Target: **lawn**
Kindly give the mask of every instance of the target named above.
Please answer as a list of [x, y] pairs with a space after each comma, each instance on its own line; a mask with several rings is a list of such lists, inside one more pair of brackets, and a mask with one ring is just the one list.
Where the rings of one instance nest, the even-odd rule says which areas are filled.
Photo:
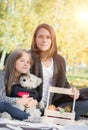
[[70, 83], [72, 86], [76, 86], [77, 88], [81, 88], [88, 87], [88, 71], [84, 71], [83, 70], [79, 71], [75, 71], [77, 72], [69, 71], [67, 73], [67, 78]]

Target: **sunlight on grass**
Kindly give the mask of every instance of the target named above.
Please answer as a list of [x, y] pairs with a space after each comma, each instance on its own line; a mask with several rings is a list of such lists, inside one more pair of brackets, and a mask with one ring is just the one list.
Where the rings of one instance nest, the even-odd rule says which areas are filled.
[[76, 86], [78, 88], [83, 88], [88, 87], [88, 72], [83, 71], [79, 71], [74, 73], [72, 71], [68, 71], [70, 72], [67, 72], [67, 78], [70, 83], [72, 86]]

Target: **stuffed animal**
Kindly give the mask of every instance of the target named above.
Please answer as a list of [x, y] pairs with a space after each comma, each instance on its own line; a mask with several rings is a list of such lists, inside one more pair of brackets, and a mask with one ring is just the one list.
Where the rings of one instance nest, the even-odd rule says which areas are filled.
[[19, 107], [21, 110], [25, 110], [27, 113], [31, 113], [30, 114], [33, 118], [33, 120], [35, 116], [37, 120], [38, 120], [41, 115], [40, 109], [44, 108], [44, 105], [42, 99], [41, 101], [41, 96], [38, 94], [37, 89], [38, 87], [42, 82], [41, 78], [39, 78], [36, 76], [32, 74], [28, 73], [29, 74], [22, 74], [20, 77], [19, 81], [19, 85], [17, 86], [18, 85], [13, 86], [13, 88], [14, 94], [18, 94], [15, 96], [22, 97], [25, 95], [27, 95], [29, 97], [34, 97], [32, 98], [37, 99], [38, 103], [39, 101], [38, 106], [34, 106], [34, 107], [27, 108], [24, 106], [16, 106]]
[[[44, 104], [42, 100], [41, 101], [41, 96], [38, 94], [36, 90], [38, 87], [42, 82], [41, 78], [38, 77], [32, 74], [28, 73], [29, 74], [22, 74], [19, 80], [20, 85], [25, 88], [29, 90], [30, 91], [30, 95], [29, 93], [30, 97], [34, 97], [34, 99], [37, 99], [39, 103], [38, 102], [38, 106], [40, 109], [44, 109]], [[34, 92], [34, 96], [33, 94]]]
[[19, 84], [14, 84], [11, 91], [11, 97], [24, 97], [22, 96], [27, 95], [29, 97], [34, 97], [32, 98], [37, 99], [38, 103], [39, 102], [37, 107], [40, 107], [38, 108], [43, 109], [44, 108], [44, 104], [42, 100], [41, 99], [41, 94], [40, 96], [37, 90], [39, 85], [41, 85], [42, 81], [41, 78], [38, 77], [32, 74], [28, 73], [29, 74], [22, 74], [19, 79]]
[[[15, 84], [12, 86], [11, 95], [9, 96], [14, 97], [22, 97], [26, 95], [29, 97], [34, 97], [32, 98], [37, 99], [38, 103], [38, 106], [31, 107], [29, 108], [24, 107], [26, 106], [20, 105], [21, 106], [16, 105], [15, 107], [16, 107], [24, 111], [24, 110], [28, 113], [30, 113], [31, 117], [31, 121], [29, 122], [40, 122], [37, 120], [40, 120], [41, 114], [40, 109], [43, 109], [44, 108], [44, 104], [42, 100], [41, 101], [41, 97], [38, 93], [37, 91], [39, 84], [40, 86], [42, 82], [41, 78], [39, 78], [36, 76], [32, 74], [28, 73], [29, 74], [22, 74], [19, 79], [19, 84]], [[8, 115], [7, 119], [9, 117]]]

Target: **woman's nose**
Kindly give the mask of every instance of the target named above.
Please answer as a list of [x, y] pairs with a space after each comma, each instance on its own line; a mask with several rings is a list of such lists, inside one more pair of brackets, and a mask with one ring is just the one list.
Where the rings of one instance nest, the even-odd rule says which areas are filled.
[[48, 41], [47, 40], [44, 36], [43, 41], [44, 42]]

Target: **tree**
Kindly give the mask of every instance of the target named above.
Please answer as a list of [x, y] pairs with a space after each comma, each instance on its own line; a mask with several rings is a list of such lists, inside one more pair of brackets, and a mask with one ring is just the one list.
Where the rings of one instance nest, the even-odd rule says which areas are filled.
[[[88, 2], [87, 0], [74, 0], [76, 1], [70, 0], [44, 0], [18, 0], [0, 0], [0, 49], [3, 53], [1, 54], [6, 54], [3, 52], [4, 48], [6, 49], [6, 53], [10, 53], [13, 50], [20, 47], [28, 49], [31, 47], [31, 43], [33, 34], [36, 27], [38, 25], [42, 23], [47, 23], [51, 25], [55, 30], [56, 35], [57, 39], [57, 44], [59, 53], [60, 53], [65, 57], [68, 64], [71, 65], [82, 62], [82, 58], [80, 54], [82, 53], [84, 54], [84, 51], [88, 46], [88, 39], [87, 37], [88, 33], [87, 28], [87, 24], [82, 24], [78, 19], [78, 13], [84, 5], [85, 8], [88, 3]], [[87, 53], [83, 57], [88, 57], [88, 53], [86, 51], [85, 53]], [[88, 64], [88, 60], [84, 60], [85, 63]]]

